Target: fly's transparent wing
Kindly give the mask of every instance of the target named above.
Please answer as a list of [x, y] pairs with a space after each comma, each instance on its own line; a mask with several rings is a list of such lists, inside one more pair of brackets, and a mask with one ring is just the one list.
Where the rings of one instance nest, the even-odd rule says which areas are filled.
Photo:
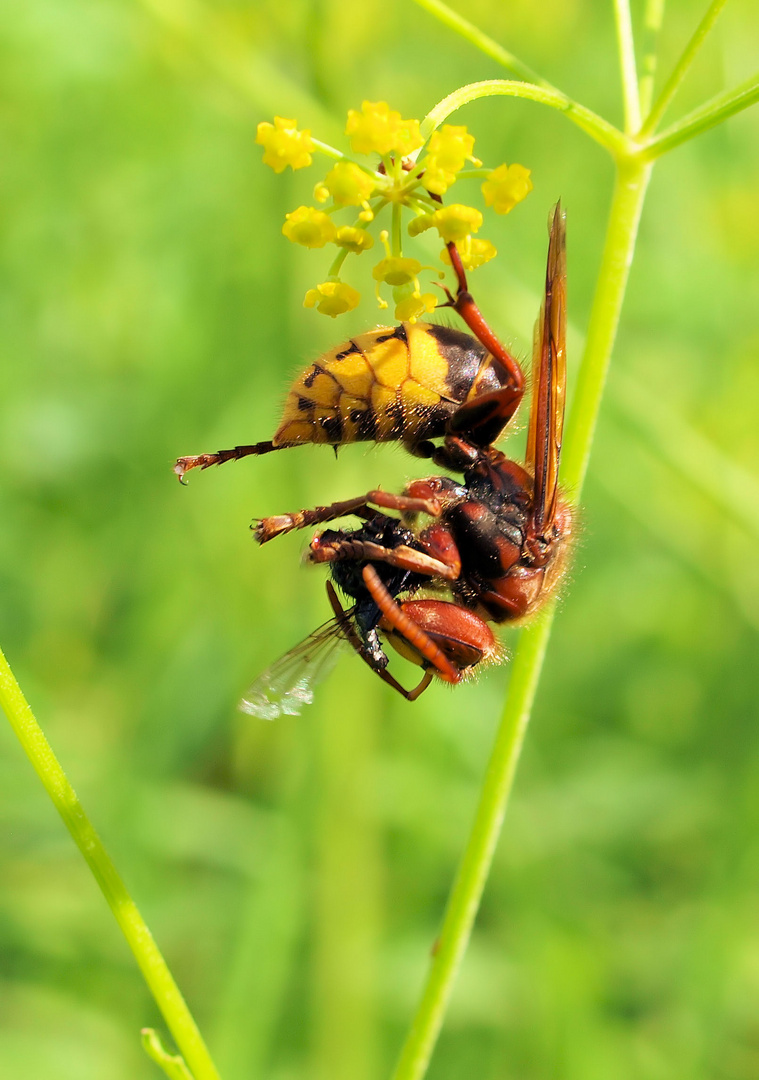
[[239, 704], [240, 711], [267, 720], [273, 720], [282, 715], [296, 715], [300, 713], [304, 705], [311, 704], [314, 698], [313, 687], [326, 678], [333, 668], [344, 646], [348, 647], [348, 640], [344, 631], [345, 619], [334, 618], [328, 621], [266, 669], [251, 685]]

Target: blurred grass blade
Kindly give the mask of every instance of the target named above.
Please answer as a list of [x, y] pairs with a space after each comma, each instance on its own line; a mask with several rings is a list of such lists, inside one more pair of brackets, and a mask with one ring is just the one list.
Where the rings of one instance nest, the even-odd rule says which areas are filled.
[[658, 42], [664, 14], [665, 0], [646, 0], [643, 23], [643, 39], [640, 86], [640, 107], [642, 118], [647, 117], [651, 109], [658, 61]]
[[648, 135], [654, 131], [679, 88], [700, 49], [726, 3], [728, 0], [714, 0], [687, 45], [660, 94], [647, 116], [640, 135]]
[[464, 39], [472, 44], [485, 54], [525, 81], [548, 88], [553, 88], [551, 84], [518, 58], [440, 0], [414, 0], [418, 5]]
[[759, 70], [737, 87], [717, 95], [705, 104], [690, 113], [644, 145], [640, 152], [645, 159], [651, 161], [682, 144], [716, 126], [725, 120], [759, 101]]
[[284, 115], [305, 119], [319, 129], [321, 136], [330, 141], [339, 140], [343, 126], [312, 96], [307, 93], [228, 25], [221, 14], [192, 0], [139, 0], [140, 4], [159, 25], [182, 41], [187, 49], [199, 59], [218, 79], [265, 116]]
[[621, 420], [648, 443], [656, 447], [657, 455], [696, 488], [707, 496], [725, 513], [759, 541], [759, 479], [733, 460], [708, 439], [697, 431], [654, 395], [647, 393], [632, 379], [619, 372], [615, 376], [615, 386], [611, 399], [612, 407]]
[[629, 0], [614, 0], [615, 17], [622, 84], [624, 108], [624, 130], [628, 135], [637, 132], [640, 126], [640, 101], [632, 24], [629, 4]]

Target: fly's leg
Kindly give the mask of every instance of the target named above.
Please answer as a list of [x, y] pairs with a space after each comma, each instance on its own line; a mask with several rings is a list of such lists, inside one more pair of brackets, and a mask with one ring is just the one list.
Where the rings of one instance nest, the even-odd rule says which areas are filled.
[[403, 696], [407, 701], [415, 701], [432, 682], [432, 671], [427, 670], [419, 684], [411, 691], [406, 690], [386, 669], [376, 667], [367, 653], [350, 619], [341, 605], [336, 592], [331, 583], [327, 581], [326, 585], [328, 597], [334, 613], [347, 640], [359, 656], [380, 678]]
[[265, 543], [278, 536], [295, 530], [329, 522], [346, 515], [355, 515], [361, 517], [372, 517], [376, 512], [373, 507], [395, 510], [404, 513], [425, 513], [436, 518], [441, 512], [440, 502], [433, 498], [418, 498], [390, 493], [379, 490], [374, 490], [355, 498], [289, 514], [273, 516], [255, 520], [253, 527], [255, 539], [260, 543]]

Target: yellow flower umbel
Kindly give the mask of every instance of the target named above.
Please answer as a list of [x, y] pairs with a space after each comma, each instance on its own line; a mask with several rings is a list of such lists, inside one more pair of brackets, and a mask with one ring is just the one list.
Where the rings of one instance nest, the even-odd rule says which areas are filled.
[[[314, 188], [314, 197], [322, 209], [302, 205], [287, 215], [282, 231], [291, 241], [313, 249], [335, 244], [337, 251], [324, 281], [308, 291], [303, 304], [333, 318], [358, 306], [359, 292], [340, 278], [347, 256], [358, 255], [372, 248], [374, 221], [387, 212], [390, 226], [380, 232], [386, 255], [372, 268], [380, 307], [389, 307], [380, 294], [381, 285], [392, 289], [396, 319], [412, 322], [436, 306], [435, 294], [422, 291], [418, 276], [426, 266], [403, 252], [404, 213], [409, 214], [408, 235], [414, 237], [434, 228], [446, 244], [456, 243], [465, 270], [473, 270], [493, 258], [497, 251], [491, 242], [474, 237], [484, 221], [480, 210], [460, 202], [444, 206], [441, 199], [458, 180], [480, 178], [485, 204], [501, 214], [509, 212], [532, 189], [528, 170], [517, 164], [486, 170], [473, 154], [474, 138], [463, 125], [445, 124], [433, 131], [430, 122], [404, 118], [384, 101], [364, 101], [359, 110], [349, 110], [345, 132], [350, 142], [351, 157], [313, 138], [308, 130], [299, 130], [295, 121], [278, 117], [258, 125], [257, 142], [264, 147], [264, 162], [280, 174], [288, 165], [294, 170], [308, 166], [316, 152], [331, 158], [331, 168]], [[332, 217], [352, 210], [353, 218], [342, 224]], [[446, 248], [441, 254], [442, 262], [450, 266], [450, 254]]]

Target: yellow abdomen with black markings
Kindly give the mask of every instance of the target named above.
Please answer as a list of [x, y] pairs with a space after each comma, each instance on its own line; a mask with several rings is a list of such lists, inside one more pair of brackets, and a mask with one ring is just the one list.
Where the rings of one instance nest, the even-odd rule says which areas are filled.
[[448, 419], [464, 401], [501, 387], [502, 383], [491, 354], [472, 336], [448, 327], [425, 323], [404, 323], [392, 328], [381, 328], [362, 334], [329, 351], [299, 376], [289, 391], [281, 424], [272, 439], [275, 448], [310, 442], [336, 445], [356, 441], [402, 441], [411, 448], [423, 440], [444, 436]]

